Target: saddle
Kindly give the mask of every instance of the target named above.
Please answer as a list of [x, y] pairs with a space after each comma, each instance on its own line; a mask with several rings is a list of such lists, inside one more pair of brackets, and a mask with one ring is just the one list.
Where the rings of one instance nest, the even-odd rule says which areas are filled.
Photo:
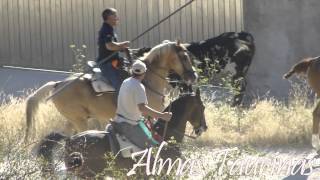
[[85, 78], [89, 80], [90, 81], [93, 88], [95, 92], [99, 93], [104, 92], [115, 92], [115, 90], [113, 86], [111, 84], [108, 79], [103, 76], [101, 71], [99, 67], [97, 67], [97, 63], [94, 61], [88, 61], [87, 64], [91, 69], [91, 73], [86, 75]]
[[111, 149], [114, 155], [115, 156], [116, 156], [120, 153], [121, 154], [123, 158], [131, 158], [131, 154], [135, 152], [138, 152], [142, 150], [134, 144], [129, 141], [124, 135], [122, 135], [115, 131], [114, 127], [114, 122], [111, 122], [111, 124], [108, 124], [106, 127], [107, 136], [110, 143]]
[[[108, 79], [103, 76], [101, 71], [99, 67], [97, 67], [97, 63], [94, 61], [88, 61], [87, 64], [91, 70], [91, 73], [86, 75], [85, 78], [89, 80], [95, 92], [99, 93], [108, 92], [115, 92], [115, 88], [113, 87]], [[120, 78], [123, 80], [128, 77], [129, 77], [129, 69], [126, 65], [122, 70], [121, 68]]]
[[[116, 122], [112, 121], [111, 122], [111, 123], [106, 126], [106, 130], [112, 151], [115, 156], [120, 152], [123, 158], [131, 158], [131, 154], [143, 150], [137, 146], [128, 139], [123, 135], [117, 132], [114, 127]], [[159, 135], [157, 133], [153, 133], [152, 130], [153, 128], [151, 122], [147, 120], [145, 123], [141, 122], [141, 123], [145, 124], [141, 127], [146, 134], [148, 136], [152, 137], [154, 141], [154, 145], [155, 144], [159, 145], [163, 140], [163, 138]]]

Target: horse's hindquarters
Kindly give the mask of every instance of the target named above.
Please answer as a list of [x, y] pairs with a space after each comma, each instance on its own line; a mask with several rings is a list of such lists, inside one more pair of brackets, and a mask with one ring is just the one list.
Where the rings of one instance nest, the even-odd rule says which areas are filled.
[[[105, 125], [107, 121], [115, 115], [116, 108], [114, 99], [113, 94], [103, 94], [102, 96], [98, 96], [93, 90], [91, 86], [89, 81], [84, 79], [76, 79], [74, 82], [67, 86], [54, 97], [53, 96], [52, 100], [58, 110], [73, 126], [77, 132], [85, 131], [89, 129], [88, 118], [95, 118], [99, 120], [100, 125], [101, 129]], [[66, 81], [60, 85], [56, 88], [58, 89], [70, 81]]]

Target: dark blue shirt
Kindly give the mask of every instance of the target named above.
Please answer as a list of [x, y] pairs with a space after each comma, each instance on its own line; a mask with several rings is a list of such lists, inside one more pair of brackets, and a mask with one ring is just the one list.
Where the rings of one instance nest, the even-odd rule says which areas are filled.
[[[98, 56], [97, 60], [98, 62], [109, 56], [115, 52], [116, 51], [112, 51], [106, 48], [106, 43], [113, 42], [117, 42], [117, 35], [112, 26], [104, 22], [99, 32], [98, 43], [99, 50], [98, 51]], [[114, 59], [120, 59], [119, 56], [119, 52], [118, 52], [105, 62], [109, 62]]]

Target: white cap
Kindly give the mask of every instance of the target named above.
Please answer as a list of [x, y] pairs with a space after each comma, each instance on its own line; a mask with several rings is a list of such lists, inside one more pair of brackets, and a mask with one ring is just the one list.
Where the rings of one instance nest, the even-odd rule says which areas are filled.
[[133, 63], [132, 68], [132, 73], [140, 75], [146, 72], [147, 69], [145, 63], [141, 62], [143, 61], [137, 60]]

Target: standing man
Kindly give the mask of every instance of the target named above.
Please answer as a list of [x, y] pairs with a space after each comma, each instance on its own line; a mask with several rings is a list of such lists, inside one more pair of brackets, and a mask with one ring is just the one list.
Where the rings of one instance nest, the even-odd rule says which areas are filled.
[[108, 57], [112, 54], [115, 53], [112, 57], [103, 63], [99, 65], [99, 66], [104, 77], [108, 79], [114, 88], [118, 94], [121, 84], [119, 65], [122, 64], [122, 59], [119, 54], [119, 52], [129, 47], [130, 42], [128, 41], [121, 42], [117, 42], [117, 35], [114, 29], [118, 24], [119, 20], [117, 14], [117, 10], [113, 8], [107, 8], [102, 12], [103, 23], [101, 28], [99, 32], [98, 44], [99, 48], [99, 55], [97, 59], [98, 63]]
[[152, 137], [146, 135], [145, 128], [141, 127], [146, 125], [141, 123], [142, 118], [142, 114], [156, 118], [160, 118], [166, 121], [170, 120], [172, 116], [172, 112], [159, 112], [153, 109], [147, 105], [148, 103], [144, 85], [140, 82], [144, 79], [147, 68], [145, 64], [141, 60], [136, 60], [132, 66], [132, 76], [126, 79], [122, 84], [119, 93], [117, 110], [116, 112], [117, 114], [114, 120], [114, 124], [115, 130], [124, 135], [133, 143], [142, 149], [148, 148], [152, 146], [157, 144]]

